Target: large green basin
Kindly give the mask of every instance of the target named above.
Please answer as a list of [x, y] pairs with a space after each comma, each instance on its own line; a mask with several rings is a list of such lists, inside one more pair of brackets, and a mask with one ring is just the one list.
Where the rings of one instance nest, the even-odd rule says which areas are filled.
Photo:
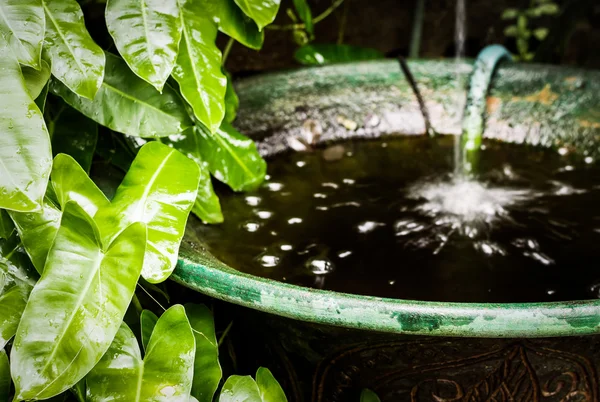
[[[550, 358], [564, 363], [572, 355], [592, 363], [588, 371], [573, 369], [579, 379], [593, 377], [592, 383], [578, 382], [574, 389], [589, 393], [591, 401], [599, 399], [595, 363], [600, 360], [600, 337], [580, 337], [600, 333], [600, 300], [507, 304], [445, 303], [378, 298], [310, 289], [244, 274], [218, 261], [190, 231], [181, 248], [179, 264], [172, 279], [203, 294], [268, 314], [246, 312], [248, 316], [265, 322], [265, 328], [278, 331], [279, 344], [287, 354], [299, 354], [316, 370], [312, 391], [313, 400], [349, 400], [347, 391], [366, 386], [377, 387], [385, 400], [436, 400], [418, 397], [420, 390], [397, 394], [398, 386], [411, 390], [426, 379], [405, 375], [398, 377], [400, 371], [414, 373], [417, 368], [447, 361], [487, 361], [468, 356], [487, 356], [494, 361], [531, 361], [532, 357], [544, 355], [546, 349], [566, 354]], [[323, 129], [322, 141], [353, 137], [374, 137], [396, 133], [404, 135], [423, 135], [424, 123], [415, 96], [394, 60], [300, 69], [248, 78], [237, 83], [240, 107], [236, 126], [259, 142], [259, 148], [265, 156], [286, 149], [286, 137], [298, 134], [307, 118], [318, 121]], [[549, 66], [503, 63], [495, 75], [488, 95], [485, 136], [505, 141], [534, 144], [545, 147], [563, 147], [600, 158], [600, 72]], [[471, 70], [471, 62], [456, 64], [451, 61], [416, 61], [409, 64], [425, 98], [435, 131], [456, 134], [460, 132], [460, 119], [465, 97], [465, 82]], [[393, 354], [389, 349], [404, 351], [385, 369], [397, 374], [391, 383], [383, 370], [363, 366], [366, 352], [353, 355], [353, 363], [338, 367], [346, 351], [358, 344], [361, 351], [369, 350], [377, 356]], [[562, 372], [541, 373], [541, 367], [555, 367], [557, 363], [542, 364], [529, 370], [538, 374], [530, 399], [522, 389], [525, 400], [536, 400], [552, 393]], [[448, 397], [466, 398], [477, 382], [448, 370], [459, 377], [447, 381], [435, 374], [435, 387], [447, 389]], [[333, 376], [330, 385], [322, 385], [323, 370], [332, 360], [347, 378], [340, 389], [340, 378]], [[431, 359], [405, 356], [411, 342], [432, 353]], [[302, 386], [290, 385], [297, 400], [307, 399], [307, 380], [295, 378]], [[356, 122], [359, 128], [351, 131], [339, 122], [339, 115]], [[494, 364], [482, 364], [481, 378], [492, 376]], [[524, 338], [575, 337], [561, 340], [524, 340]], [[469, 338], [464, 340], [432, 339], [439, 336]], [[555, 398], [570, 386], [565, 381]], [[449, 353], [444, 347], [451, 344], [458, 351]], [[319, 338], [319, 345], [310, 345], [308, 340]], [[570, 345], [579, 345], [577, 351], [570, 351]], [[374, 345], [382, 345], [386, 352], [377, 349]], [[436, 372], [430, 368], [419, 372]], [[581, 361], [572, 367], [583, 367]]]

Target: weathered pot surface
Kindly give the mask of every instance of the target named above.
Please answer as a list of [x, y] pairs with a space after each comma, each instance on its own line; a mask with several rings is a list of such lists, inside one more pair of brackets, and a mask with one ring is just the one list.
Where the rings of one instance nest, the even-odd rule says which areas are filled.
[[[278, 331], [279, 342], [286, 354], [297, 354], [317, 368], [312, 394], [314, 400], [359, 400], [348, 394], [366, 386], [378, 389], [383, 400], [433, 400], [434, 393], [441, 400], [487, 400], [497, 390], [497, 399], [511, 395], [531, 400], [563, 400], [566, 388], [583, 400], [598, 400], [598, 383], [594, 362], [600, 360], [600, 344], [597, 337], [579, 337], [600, 333], [600, 300], [507, 304], [443, 303], [376, 298], [305, 288], [248, 275], [227, 266], [211, 255], [199, 240], [188, 236], [181, 248], [179, 264], [173, 276], [176, 281], [207, 295], [270, 314], [255, 314]], [[306, 119], [316, 121], [323, 129], [322, 141], [354, 137], [376, 137], [390, 134], [421, 135], [424, 131], [424, 123], [414, 94], [394, 61], [378, 61], [298, 70], [254, 77], [239, 82], [237, 86], [241, 106], [236, 126], [259, 142], [259, 148], [265, 156], [287, 148], [286, 137], [299, 134]], [[546, 147], [564, 147], [596, 157], [600, 154], [600, 72], [529, 64], [503, 64], [497, 71], [488, 95], [485, 137], [509, 142], [534, 144]], [[460, 118], [465, 96], [464, 85], [472, 64], [446, 61], [416, 61], [409, 64], [426, 100], [436, 132], [455, 134], [460, 133]], [[348, 130], [338, 117], [357, 122], [357, 130]], [[525, 338], [567, 337], [572, 339], [521, 340]], [[319, 346], [307, 346], [315, 338]], [[436, 336], [471, 339], [430, 338]], [[274, 315], [295, 319], [277, 319]]]

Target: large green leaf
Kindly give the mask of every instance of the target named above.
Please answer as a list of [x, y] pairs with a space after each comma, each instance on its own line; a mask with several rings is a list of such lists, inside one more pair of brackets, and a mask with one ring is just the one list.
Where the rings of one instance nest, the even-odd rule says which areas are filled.
[[19, 63], [35, 68], [39, 68], [45, 28], [45, 18], [41, 0], [0, 0], [0, 35], [3, 35], [9, 43]]
[[262, 402], [288, 402], [285, 394], [280, 385], [267, 368], [261, 367], [257, 370], [256, 377], [256, 382], [260, 391]]
[[239, 104], [239, 99], [237, 95], [233, 86], [231, 74], [225, 73], [227, 78], [227, 86], [225, 96], [225, 109], [226, 107], [225, 116], [225, 121], [230, 123], [234, 121], [236, 117]]
[[142, 345], [145, 352], [152, 333], [156, 325], [158, 318], [152, 311], [148, 310], [143, 310], [140, 316], [141, 337]]
[[11, 371], [16, 390], [16, 399], [45, 399], [58, 394], [73, 386], [95, 366], [111, 344], [133, 295], [138, 278], [141, 271], [147, 231], [142, 223], [135, 223], [122, 232], [110, 245], [103, 247], [95, 222], [76, 202], [68, 202], [64, 208], [61, 224], [48, 257], [43, 274], [31, 294], [18, 328], [11, 355]]
[[50, 59], [52, 74], [76, 94], [85, 98], [93, 99], [103, 81], [105, 58], [103, 51], [93, 40], [86, 29], [83, 14], [79, 5], [76, 0], [43, 0], [43, 4], [47, 21], [44, 48], [47, 52]]
[[184, 102], [176, 92], [168, 86], [164, 88], [162, 94], [149, 84], [137, 77], [119, 57], [106, 53], [106, 68], [104, 80], [95, 98], [91, 101], [80, 97], [70, 91], [63, 85], [55, 80], [51, 81], [51, 91], [60, 96], [70, 105], [94, 121], [115, 131], [134, 136], [151, 137], [161, 137], [181, 132], [193, 124], [186, 111]]
[[14, 225], [10, 217], [7, 212], [7, 211], [0, 209], [0, 239], [7, 239], [11, 236], [15, 229]]
[[6, 344], [15, 334], [30, 293], [35, 283], [35, 279], [31, 274], [26, 266], [15, 264], [2, 256], [0, 258], [0, 349], [4, 348]]
[[262, 401], [259, 388], [254, 379], [249, 376], [242, 376], [232, 375], [226, 381], [220, 393], [219, 402], [260, 402]]
[[59, 226], [61, 217], [61, 209], [70, 200], [77, 202], [90, 216], [94, 216], [99, 208], [108, 206], [109, 202], [104, 195], [73, 158], [65, 154], [60, 154], [55, 157], [53, 165], [50, 184], [53, 197], [45, 197], [42, 209], [34, 212], [9, 212], [26, 249], [34, 265], [39, 273], [43, 271], [47, 255]]
[[61, 153], [67, 154], [71, 156], [77, 161], [84, 171], [89, 173], [98, 138], [98, 128], [97, 123], [68, 106], [64, 106], [64, 108], [57, 117], [49, 126], [51, 135], [52, 149], [54, 155]]
[[180, 11], [177, 4], [177, 0], [108, 0], [106, 6], [106, 24], [119, 52], [134, 73], [161, 91], [174, 66], [182, 31], [182, 26], [180, 22]]
[[197, 165], [178, 151], [159, 142], [152, 141], [142, 147], [118, 189], [109, 207], [101, 209], [95, 217], [107, 243], [133, 222], [144, 222], [147, 226], [148, 234], [146, 251], [142, 276], [150, 283], [162, 282], [170, 275], [176, 265], [179, 248], [189, 213], [195, 201], [199, 182], [199, 171]]
[[192, 390], [192, 395], [200, 402], [212, 402], [214, 394], [218, 386], [222, 376], [222, 372], [218, 357], [219, 348], [215, 332], [213, 316], [210, 310], [205, 305], [186, 304], [185, 308], [195, 339], [196, 344], [194, 366], [194, 374]]
[[239, 7], [235, 4], [234, 0], [221, 0], [217, 1], [211, 0], [202, 0], [201, 4], [207, 15], [211, 16], [221, 31], [248, 47], [257, 50], [261, 48], [264, 40], [264, 31], [260, 31], [254, 21], [245, 15]]
[[11, 382], [10, 375], [10, 366], [9, 362], [8, 357], [4, 349], [0, 350], [0, 401], [6, 402], [9, 401], [10, 389]]
[[241, 134], [227, 122], [223, 122], [220, 128], [213, 134], [202, 128], [198, 128], [197, 132], [203, 140], [199, 142], [200, 153], [202, 160], [207, 162], [211, 173], [219, 180], [226, 183], [235, 191], [250, 190], [256, 188], [264, 179], [266, 172], [266, 164], [259, 154], [253, 141]]
[[188, 402], [192, 385], [195, 340], [190, 325], [186, 317], [183, 306], [175, 305], [167, 310], [159, 319], [152, 333], [144, 360], [142, 361], [140, 349], [132, 331], [123, 323], [109, 350], [87, 377], [88, 391], [88, 402], [114, 401], [131, 402], [171, 401]]
[[280, 0], [235, 0], [236, 4], [243, 10], [246, 15], [256, 22], [260, 31], [267, 25], [273, 22], [279, 9], [280, 4]]
[[378, 396], [372, 391], [368, 389], [363, 389], [360, 396], [360, 402], [380, 402], [380, 400]]
[[22, 68], [22, 72], [27, 89], [32, 99], [36, 99], [40, 95], [47, 83], [50, 77], [51, 73], [49, 64], [45, 61], [41, 60], [40, 68], [41, 69], [37, 70], [31, 67], [23, 66]]
[[0, 33], [0, 208], [18, 211], [31, 211], [39, 208], [44, 195], [52, 163], [49, 136], [42, 115], [30, 95], [24, 82], [19, 64], [4, 37]]
[[225, 106], [224, 101], [226, 90], [227, 80], [221, 70], [221, 52], [216, 46], [217, 27], [205, 13], [203, 7], [203, 0], [179, 0], [181, 7], [181, 24], [183, 28], [183, 35], [177, 62], [173, 71], [173, 76], [179, 84], [182, 95], [192, 107], [195, 115], [201, 122], [213, 132], [218, 129], [225, 114]]
[[223, 222], [223, 216], [219, 200], [214, 191], [207, 163], [202, 159], [200, 142], [201, 143], [202, 139], [194, 129], [189, 129], [181, 135], [171, 136], [160, 140], [162, 142], [176, 149], [197, 163], [200, 171], [198, 193], [192, 211], [197, 216], [203, 221], [207, 223], [219, 223]]
[[367, 48], [341, 44], [308, 44], [297, 49], [294, 55], [295, 59], [302, 64], [309, 65], [317, 65], [358, 61], [384, 58], [384, 54], [375, 49]]

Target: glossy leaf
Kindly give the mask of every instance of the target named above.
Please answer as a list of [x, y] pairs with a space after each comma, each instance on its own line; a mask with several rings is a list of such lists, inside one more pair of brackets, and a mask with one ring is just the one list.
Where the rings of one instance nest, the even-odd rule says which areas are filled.
[[380, 402], [380, 400], [378, 396], [372, 391], [368, 389], [363, 389], [361, 393], [360, 400], [360, 402]]
[[242, 10], [235, 4], [234, 0], [221, 0], [217, 1], [211, 0], [202, 0], [202, 8], [205, 10], [206, 14], [211, 16], [221, 31], [247, 47], [257, 50], [261, 48], [264, 40], [264, 32], [259, 30], [255, 22], [244, 14]]
[[259, 388], [254, 379], [249, 376], [242, 376], [232, 375], [226, 381], [220, 393], [219, 402], [260, 402], [262, 401]]
[[49, 136], [42, 115], [30, 95], [24, 82], [19, 64], [4, 38], [0, 34], [0, 208], [18, 211], [31, 211], [39, 208], [44, 195], [52, 162]]
[[78, 402], [86, 402], [86, 387], [85, 378], [81, 380], [71, 388], [71, 393], [74, 395]]
[[15, 334], [30, 293], [35, 283], [35, 278], [24, 264], [18, 265], [7, 259], [11, 256], [0, 256], [0, 349], [4, 348], [6, 344]]
[[305, 29], [307, 33], [309, 33], [312, 37], [314, 34], [314, 27], [312, 13], [310, 7], [307, 2], [307, 0], [293, 0], [294, 6], [298, 15], [305, 25]]
[[156, 325], [158, 318], [152, 311], [148, 310], [143, 310], [140, 316], [141, 335], [142, 345], [145, 352], [152, 333]]
[[235, 120], [239, 106], [239, 99], [235, 91], [232, 81], [231, 75], [226, 73], [227, 80], [227, 84], [225, 96], [225, 121], [229, 123], [233, 122]]
[[218, 129], [225, 114], [225, 106], [224, 102], [227, 83], [227, 79], [221, 71], [221, 52], [216, 46], [217, 27], [205, 14], [202, 6], [203, 0], [178, 0], [181, 4], [181, 24], [184, 28], [177, 62], [173, 71], [173, 76], [179, 84], [182, 95], [192, 107], [196, 118], [213, 132]]
[[44, 273], [31, 293], [16, 335], [11, 355], [11, 371], [16, 390], [16, 399], [45, 399], [58, 394], [73, 386], [95, 366], [111, 344], [133, 295], [142, 265], [146, 235], [144, 224], [136, 223], [127, 228], [108, 247], [103, 247], [95, 222], [76, 202], [68, 202], [64, 209], [60, 227], [49, 253]]
[[125, 177], [118, 188], [110, 206], [99, 211], [95, 216], [107, 244], [121, 231], [134, 222], [142, 222], [147, 225], [148, 233], [146, 251], [142, 276], [150, 283], [162, 282], [170, 275], [176, 265], [179, 248], [189, 213], [196, 198], [200, 173], [196, 164], [179, 152], [157, 141], [152, 141], [141, 148]]
[[60, 153], [68, 154], [75, 159], [85, 172], [89, 173], [98, 138], [98, 128], [97, 123], [66, 105], [57, 118], [50, 124], [51, 130], [52, 151], [55, 156]]
[[174, 66], [181, 37], [182, 27], [180, 20], [180, 11], [176, 0], [107, 0], [105, 14], [107, 27], [119, 52], [134, 73], [161, 91]]
[[378, 59], [384, 58], [384, 54], [375, 49], [358, 47], [357, 46], [333, 44], [308, 44], [297, 49], [294, 55], [295, 59], [302, 64], [309, 65], [317, 65], [337, 63]]
[[236, 4], [243, 10], [246, 15], [256, 22], [260, 31], [267, 25], [273, 22], [279, 9], [280, 4], [280, 0], [235, 0]]
[[9, 212], [25, 247], [36, 269], [41, 273], [44, 269], [48, 252], [60, 225], [61, 214], [61, 208], [65, 206], [68, 201], [76, 201], [92, 218], [100, 207], [106, 207], [109, 203], [105, 196], [73, 158], [64, 154], [58, 154], [54, 160], [51, 177], [51, 190], [56, 199], [47, 196], [40, 211], [24, 213], [16, 212]]
[[0, 239], [7, 239], [11, 236], [15, 229], [14, 225], [10, 217], [7, 212], [7, 211], [0, 209]]
[[76, 94], [89, 99], [93, 99], [103, 81], [105, 58], [103, 51], [93, 40], [87, 31], [82, 11], [76, 0], [43, 0], [43, 4], [47, 21], [44, 48], [50, 60], [52, 74]]
[[0, 35], [4, 36], [8, 42], [19, 63], [38, 69], [40, 66], [40, 60], [45, 28], [45, 18], [41, 0], [0, 0]]
[[41, 59], [40, 67], [39, 71], [31, 67], [23, 66], [22, 68], [22, 72], [27, 89], [32, 99], [36, 99], [40, 95], [47, 83], [50, 77], [51, 73], [49, 64], [45, 61]]
[[267, 368], [261, 367], [257, 370], [256, 377], [256, 382], [260, 391], [260, 395], [263, 402], [288, 402], [285, 394], [277, 380], [273, 377], [272, 373]]
[[168, 401], [189, 401], [192, 383], [194, 354], [194, 338], [183, 307], [178, 304], [166, 310], [157, 322], [149, 342], [147, 352], [143, 362], [137, 341], [131, 330], [123, 323], [109, 350], [87, 377], [88, 391], [88, 402], [114, 401], [131, 402]]
[[207, 163], [203, 159], [201, 152], [201, 145], [202, 139], [198, 133], [193, 129], [189, 129], [181, 135], [173, 136], [161, 139], [162, 142], [176, 149], [197, 163], [200, 171], [198, 192], [192, 211], [196, 216], [206, 223], [219, 223], [223, 222], [223, 216], [219, 200], [214, 191]]
[[185, 306], [186, 313], [194, 335], [196, 344], [194, 366], [194, 374], [192, 390], [191, 394], [200, 402], [211, 402], [222, 376], [222, 372], [218, 357], [219, 348], [215, 332], [213, 316], [210, 310], [205, 305], [187, 304]]
[[4, 349], [0, 350], [0, 401], [6, 402], [9, 401], [10, 389], [11, 384], [10, 373], [10, 366], [9, 362], [8, 357]]
[[258, 187], [264, 179], [266, 172], [266, 164], [259, 154], [253, 141], [239, 133], [228, 123], [224, 122], [216, 133], [211, 134], [201, 127], [197, 131], [202, 139], [199, 143], [200, 152], [202, 160], [206, 161], [212, 174], [219, 180], [226, 183], [235, 191], [250, 190]]
[[193, 124], [186, 112], [184, 102], [172, 88], [166, 86], [161, 94], [153, 87], [132, 73], [124, 61], [119, 57], [106, 53], [106, 69], [104, 81], [95, 98], [91, 101], [77, 96], [54, 79], [51, 83], [51, 91], [60, 96], [70, 105], [88, 117], [100, 124], [118, 132], [133, 136], [150, 137], [161, 137], [181, 132]]

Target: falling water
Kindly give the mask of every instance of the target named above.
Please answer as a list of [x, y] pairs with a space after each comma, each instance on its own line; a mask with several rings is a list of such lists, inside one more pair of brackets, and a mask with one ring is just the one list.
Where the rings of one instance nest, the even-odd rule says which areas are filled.
[[[461, 73], [460, 65], [462, 58], [464, 58], [466, 31], [466, 0], [457, 0], [456, 6], [455, 23], [455, 34], [454, 38], [455, 42], [456, 79], [455, 81], [459, 92], [464, 88], [464, 74]], [[455, 172], [461, 172], [461, 144], [460, 137], [456, 135], [454, 146], [454, 160]], [[458, 106], [459, 113], [462, 113], [464, 106], [464, 100], [461, 96], [461, 100]], [[459, 115], [460, 119], [462, 120], [462, 115]]]

